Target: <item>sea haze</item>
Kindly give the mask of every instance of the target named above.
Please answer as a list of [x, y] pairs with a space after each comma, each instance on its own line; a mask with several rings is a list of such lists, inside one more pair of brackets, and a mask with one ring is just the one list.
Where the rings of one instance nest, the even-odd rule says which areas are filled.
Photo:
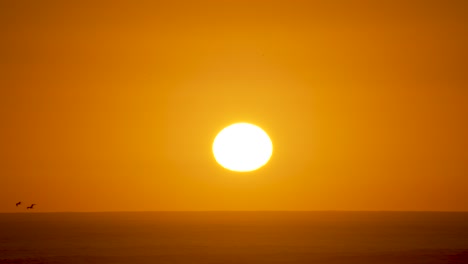
[[122, 213], [30, 213], [0, 214], [0, 263], [133, 263], [241, 263], [245, 264], [278, 263], [319, 263], [323, 264], [342, 263], [400, 263], [468, 263], [468, 213], [430, 212], [126, 212]]

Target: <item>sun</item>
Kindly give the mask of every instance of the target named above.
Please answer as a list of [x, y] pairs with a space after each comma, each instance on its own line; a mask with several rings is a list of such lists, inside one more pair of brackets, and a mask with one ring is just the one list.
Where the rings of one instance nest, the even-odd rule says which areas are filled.
[[272, 142], [266, 132], [259, 127], [248, 123], [236, 123], [225, 128], [218, 133], [214, 140], [212, 148], [215, 159], [221, 166], [231, 171], [246, 172], [258, 169], [266, 164], [269, 160], [272, 154], [273, 148]]

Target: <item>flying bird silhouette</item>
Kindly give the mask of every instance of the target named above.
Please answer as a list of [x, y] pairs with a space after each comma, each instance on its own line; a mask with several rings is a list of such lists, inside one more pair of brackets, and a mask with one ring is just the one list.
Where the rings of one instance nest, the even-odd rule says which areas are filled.
[[16, 206], [17, 208], [20, 204], [21, 206], [21, 201], [17, 203], [16, 202]]
[[26, 208], [28, 209], [33, 209], [33, 207], [37, 204], [33, 204], [30, 206]]

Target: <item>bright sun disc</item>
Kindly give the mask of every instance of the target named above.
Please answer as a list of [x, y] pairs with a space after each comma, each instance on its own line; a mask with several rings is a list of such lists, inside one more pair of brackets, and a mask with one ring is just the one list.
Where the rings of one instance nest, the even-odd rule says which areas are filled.
[[257, 126], [246, 123], [237, 123], [227, 127], [220, 131], [214, 140], [212, 148], [215, 159], [224, 168], [234, 171], [244, 172], [256, 170], [266, 164], [271, 157], [273, 148], [272, 143], [267, 133]]

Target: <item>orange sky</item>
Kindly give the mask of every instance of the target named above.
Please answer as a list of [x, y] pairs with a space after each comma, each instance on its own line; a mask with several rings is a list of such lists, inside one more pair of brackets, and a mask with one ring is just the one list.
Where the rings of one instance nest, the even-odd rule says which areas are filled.
[[[38, 204], [36, 211], [230, 210], [468, 210], [468, 74], [468, 21], [466, 1], [278, 1], [227, 0], [175, 1], [0, 1], [0, 212], [19, 211], [14, 205], [17, 201]], [[211, 144], [217, 132], [227, 125], [240, 121], [255, 123], [268, 132], [274, 144], [274, 152], [269, 164], [257, 171], [243, 174], [228, 171], [216, 164], [211, 152]]]

